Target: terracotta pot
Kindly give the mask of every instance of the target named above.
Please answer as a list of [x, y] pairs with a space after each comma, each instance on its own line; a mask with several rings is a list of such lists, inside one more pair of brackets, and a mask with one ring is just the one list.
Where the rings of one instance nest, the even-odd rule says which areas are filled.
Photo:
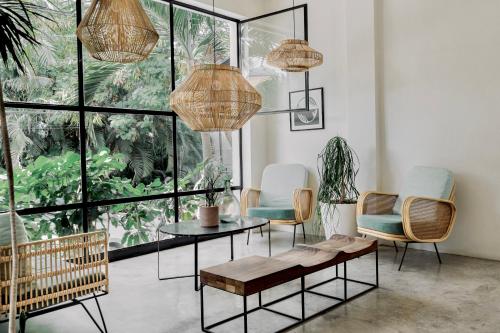
[[219, 224], [219, 208], [218, 206], [214, 206], [210, 207], [201, 206], [200, 208], [199, 206], [199, 215], [200, 225], [203, 227], [217, 227]]

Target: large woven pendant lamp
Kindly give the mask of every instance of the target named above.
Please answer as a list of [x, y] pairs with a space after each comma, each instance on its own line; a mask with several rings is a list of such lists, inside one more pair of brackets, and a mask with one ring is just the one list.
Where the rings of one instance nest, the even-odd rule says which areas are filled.
[[[323, 55], [309, 46], [308, 41], [295, 38], [295, 9], [293, 9], [293, 20], [294, 38], [283, 40], [278, 47], [272, 50], [266, 57], [266, 62], [270, 65], [278, 68], [286, 72], [302, 72], [307, 71], [311, 68], [323, 64]], [[293, 0], [293, 7], [295, 7], [295, 1]]]
[[146, 59], [157, 43], [159, 36], [150, 20], [141, 5], [139, 0], [93, 0], [78, 27], [77, 32], [77, 36], [87, 49], [92, 57], [99, 60], [122, 63], [128, 63], [140, 61]]
[[[176, 89], [172, 93], [170, 97], [170, 105], [172, 109], [187, 125], [191, 130], [204, 132], [221, 131], [232, 131], [240, 129], [261, 107], [262, 101], [261, 96], [253, 86], [243, 77], [239, 68], [226, 65], [216, 65], [215, 48], [215, 15], [213, 19], [213, 29], [214, 37], [213, 41], [214, 63], [195, 66], [187, 79]], [[215, 7], [213, 1], [213, 10], [215, 14]]]

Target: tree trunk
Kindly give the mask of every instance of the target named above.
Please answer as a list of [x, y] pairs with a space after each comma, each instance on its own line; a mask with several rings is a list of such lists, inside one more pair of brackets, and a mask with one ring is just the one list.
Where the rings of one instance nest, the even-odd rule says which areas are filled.
[[11, 274], [10, 296], [9, 321], [9, 333], [16, 333], [16, 314], [17, 286], [18, 264], [16, 232], [16, 221], [15, 200], [14, 189], [13, 170], [11, 157], [10, 146], [7, 124], [5, 108], [3, 97], [2, 83], [0, 78], [0, 127], [2, 139], [4, 159], [6, 167], [8, 183], [9, 199], [9, 206], [11, 230], [12, 261]]

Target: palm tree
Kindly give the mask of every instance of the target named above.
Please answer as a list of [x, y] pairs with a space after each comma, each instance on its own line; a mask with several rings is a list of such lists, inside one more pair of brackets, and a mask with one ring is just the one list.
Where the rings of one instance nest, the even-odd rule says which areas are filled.
[[[27, 55], [25, 48], [28, 45], [39, 46], [39, 42], [35, 38], [35, 29], [30, 18], [31, 15], [47, 19], [40, 7], [30, 3], [24, 3], [20, 0], [3, 0], [0, 4], [0, 48], [0, 54], [5, 65], [7, 66], [9, 57], [13, 60], [16, 66], [20, 71], [25, 72], [25, 68], [22, 62], [26, 59]], [[5, 108], [3, 97], [2, 83], [0, 77], [0, 129], [2, 137], [3, 151], [6, 168], [9, 187], [9, 207], [11, 230], [12, 261], [11, 274], [10, 296], [9, 321], [9, 333], [16, 333], [16, 315], [18, 256], [17, 258], [16, 225], [15, 196], [13, 178], [13, 169], [11, 155]]]

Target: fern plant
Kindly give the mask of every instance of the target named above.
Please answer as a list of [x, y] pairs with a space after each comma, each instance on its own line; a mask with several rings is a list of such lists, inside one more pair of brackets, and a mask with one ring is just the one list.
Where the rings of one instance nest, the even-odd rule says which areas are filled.
[[[321, 205], [317, 205], [317, 210], [318, 220], [326, 223], [333, 220], [333, 216], [338, 204], [356, 204], [359, 193], [356, 187], [355, 180], [359, 170], [359, 160], [356, 154], [348, 144], [344, 138], [338, 136], [329, 140], [325, 147], [318, 156], [317, 163], [319, 178], [318, 201]], [[335, 224], [333, 228], [335, 231]]]

